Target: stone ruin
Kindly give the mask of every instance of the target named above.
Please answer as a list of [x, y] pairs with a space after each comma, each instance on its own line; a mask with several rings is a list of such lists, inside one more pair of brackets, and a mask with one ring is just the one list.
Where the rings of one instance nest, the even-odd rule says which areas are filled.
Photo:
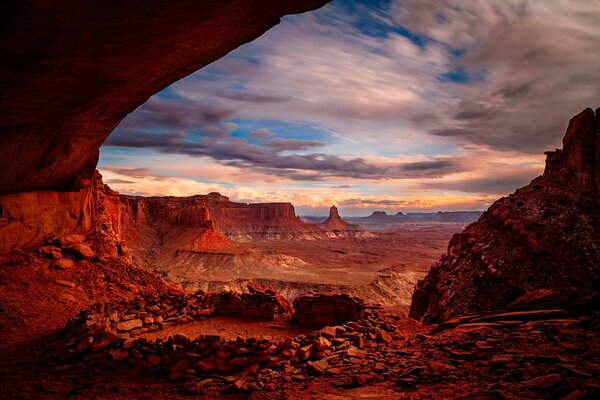
[[[250, 288], [250, 293], [223, 292], [217, 293], [196, 292], [192, 294], [181, 292], [142, 296], [130, 301], [97, 305], [69, 320], [64, 331], [67, 340], [68, 358], [94, 364], [113, 366], [128, 365], [165, 376], [172, 380], [193, 379], [203, 374], [244, 372], [253, 376], [262, 369], [307, 364], [317, 371], [332, 354], [360, 349], [367, 345], [388, 345], [398, 333], [393, 320], [384, 313], [379, 306], [366, 306], [362, 299], [346, 295], [310, 294], [298, 297], [294, 302], [295, 311], [282, 296], [269, 289]], [[291, 314], [294, 325], [322, 328], [314, 332], [277, 341], [267, 337], [260, 337], [228, 339], [215, 335], [202, 335], [192, 338], [178, 332], [165, 339], [149, 340], [138, 335], [192, 322], [218, 315], [242, 315], [263, 320], [271, 320]]]
[[358, 298], [352, 298], [346, 295], [319, 294], [315, 295], [308, 294], [297, 298], [294, 302], [294, 312], [291, 323], [301, 326], [321, 327], [331, 325], [339, 325], [349, 321], [356, 321], [362, 319], [364, 314], [363, 310], [367, 307], [362, 299]]

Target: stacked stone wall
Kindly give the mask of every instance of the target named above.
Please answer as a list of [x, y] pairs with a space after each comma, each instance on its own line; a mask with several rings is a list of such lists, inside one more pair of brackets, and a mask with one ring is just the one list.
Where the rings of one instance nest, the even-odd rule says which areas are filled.
[[[127, 365], [139, 367], [150, 372], [166, 375], [172, 380], [191, 379], [203, 374], [244, 372], [252, 375], [265, 368], [279, 368], [287, 365], [308, 364], [317, 371], [324, 365], [322, 361], [346, 352], [351, 352], [369, 345], [389, 345], [397, 332], [393, 321], [378, 307], [367, 307], [361, 299], [346, 296], [314, 295], [301, 296], [297, 301], [303, 313], [307, 310], [303, 305], [310, 304], [309, 309], [318, 311], [317, 316], [326, 315], [326, 304], [332, 306], [336, 317], [357, 317], [357, 321], [346, 321], [303, 335], [278, 341], [263, 337], [227, 339], [216, 335], [202, 335], [192, 338], [177, 332], [167, 338], [151, 340], [137, 336], [173, 325], [183, 324], [217, 315], [226, 315], [244, 312], [253, 317], [270, 319], [291, 311], [289, 304], [278, 294], [270, 290], [251, 289], [250, 293], [243, 294], [230, 292], [214, 293], [174, 294], [140, 297], [132, 301], [99, 305], [70, 320], [65, 329], [69, 357], [87, 362], [105, 365]], [[315, 320], [322, 324], [326, 319], [312, 318], [307, 326], [314, 326]], [[303, 324], [305, 317], [294, 320], [298, 324]]]

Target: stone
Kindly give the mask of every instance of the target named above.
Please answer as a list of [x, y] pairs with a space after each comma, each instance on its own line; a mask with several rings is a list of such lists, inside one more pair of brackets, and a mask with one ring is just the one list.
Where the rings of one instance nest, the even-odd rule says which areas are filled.
[[143, 324], [142, 320], [138, 319], [131, 319], [133, 320], [124, 321], [117, 324], [116, 323], [116, 328], [118, 332], [127, 332], [132, 330], [143, 326]]
[[293, 357], [295, 356], [297, 351], [296, 349], [287, 348], [282, 351], [282, 355], [288, 357]]
[[120, 362], [128, 358], [130, 354], [128, 350], [124, 349], [117, 349], [110, 352], [111, 356], [114, 361]]
[[562, 382], [562, 378], [560, 374], [551, 374], [542, 376], [531, 379], [527, 381], [521, 382], [524, 386], [535, 389], [548, 389], [554, 387]]
[[322, 351], [326, 350], [331, 346], [331, 342], [324, 337], [323, 336], [319, 336], [313, 346], [314, 346], [315, 350], [320, 351]]
[[357, 374], [352, 377], [352, 385], [356, 387], [361, 387], [366, 386], [370, 384], [374, 377], [372, 374]]
[[185, 358], [180, 360], [176, 363], [170, 368], [170, 372], [179, 372], [187, 370], [190, 366], [190, 365], [187, 359]]
[[216, 362], [213, 360], [207, 359], [205, 359], [198, 362], [197, 366], [204, 372], [211, 372], [216, 370], [218, 366]]
[[60, 299], [64, 302], [76, 302], [76, 298], [72, 295], [68, 293], [62, 293], [59, 295], [59, 299]]
[[46, 245], [48, 246], [43, 246], [38, 249], [40, 253], [45, 255], [50, 258], [57, 260], [61, 259], [63, 256], [60, 248], [50, 245]]
[[308, 363], [312, 368], [314, 370], [319, 373], [323, 373], [330, 369], [331, 367], [329, 363], [327, 361], [323, 360], [319, 360], [315, 361], [309, 361]]
[[254, 364], [252, 364], [244, 368], [244, 371], [251, 375], [253, 375], [257, 374], [260, 368], [260, 365], [256, 363]]
[[87, 259], [91, 258], [95, 256], [95, 253], [88, 245], [84, 244], [77, 244], [73, 246], [68, 248], [68, 250], [74, 254], [77, 258], [82, 259]]
[[[162, 363], [162, 359], [159, 357], [153, 354], [149, 354], [148, 356], [147, 354], [146, 360], [151, 364], [157, 366], [161, 364]], [[172, 370], [171, 372], [173, 372]]]
[[95, 340], [92, 344], [90, 348], [90, 351], [95, 353], [101, 351], [110, 346], [114, 343], [119, 339], [116, 335], [110, 333], [106, 333], [106, 334], [99, 338]]
[[87, 336], [79, 342], [75, 349], [77, 353], [82, 353], [86, 351], [92, 344], [94, 341], [94, 337], [90, 336]]
[[169, 375], [169, 379], [172, 381], [178, 381], [184, 379], [185, 375], [185, 373], [181, 371], [177, 371], [175, 372], [171, 372]]
[[376, 335], [376, 338], [377, 342], [383, 342], [388, 344], [392, 342], [393, 339], [392, 338], [388, 333], [382, 330], [379, 330]]
[[66, 258], [61, 258], [54, 263], [54, 267], [62, 270], [71, 269], [75, 264], [73, 260]]
[[335, 338], [337, 333], [335, 327], [327, 326], [329, 327], [322, 328], [319, 332], [322, 336], [330, 340]]
[[83, 243], [86, 239], [84, 235], [78, 234], [72, 234], [63, 237], [59, 239], [60, 245], [63, 248], [71, 247], [72, 246]]
[[65, 280], [58, 280], [58, 279], [54, 281], [59, 285], [71, 288], [73, 288], [77, 285], [74, 282]]

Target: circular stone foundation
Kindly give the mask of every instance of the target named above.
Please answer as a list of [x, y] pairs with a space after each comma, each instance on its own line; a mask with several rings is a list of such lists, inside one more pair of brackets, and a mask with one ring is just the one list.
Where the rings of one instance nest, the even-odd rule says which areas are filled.
[[[397, 331], [394, 322], [378, 306], [367, 306], [362, 299], [343, 295], [318, 294], [301, 296], [295, 300], [300, 318], [295, 318], [294, 310], [284, 297], [269, 289], [261, 290], [251, 288], [249, 293], [224, 292], [218, 293], [197, 292], [193, 294], [180, 292], [146, 296], [118, 303], [100, 304], [70, 320], [65, 329], [69, 355], [76, 359], [106, 365], [129, 365], [167, 375], [171, 380], [190, 379], [203, 374], [244, 372], [252, 375], [264, 368], [275, 368], [296, 364], [308, 364], [318, 369], [318, 360], [378, 342], [388, 344]], [[321, 326], [326, 322], [334, 326]]]

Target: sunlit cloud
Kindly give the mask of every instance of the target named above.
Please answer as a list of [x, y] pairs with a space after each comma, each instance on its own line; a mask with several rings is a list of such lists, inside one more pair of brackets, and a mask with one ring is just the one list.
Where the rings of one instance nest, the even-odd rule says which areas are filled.
[[[167, 88], [126, 118], [102, 148], [100, 165], [110, 177], [109, 185], [127, 193], [184, 195], [220, 191], [238, 201], [290, 201], [302, 209], [322, 210], [334, 203], [358, 212], [376, 209], [483, 209], [497, 198], [529, 182], [543, 170], [543, 151], [558, 147], [569, 118], [586, 107], [600, 105], [600, 53], [596, 50], [600, 39], [600, 3], [581, 0], [528, 1], [524, 0], [492, 0], [477, 2], [465, 0], [409, 0], [369, 3], [336, 0], [314, 13], [289, 16], [262, 37]], [[139, 178], [117, 170], [115, 166], [145, 169]]]

